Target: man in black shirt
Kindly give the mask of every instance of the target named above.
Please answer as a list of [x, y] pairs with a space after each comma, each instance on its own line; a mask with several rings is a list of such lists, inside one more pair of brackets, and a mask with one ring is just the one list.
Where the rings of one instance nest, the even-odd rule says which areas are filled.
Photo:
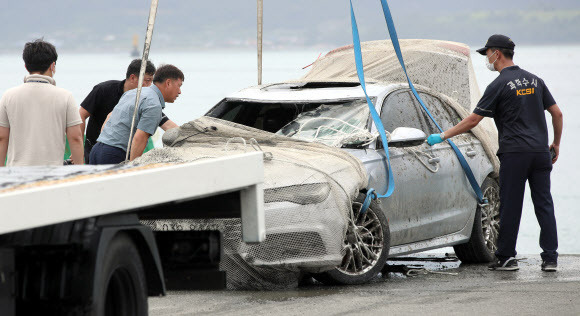
[[[501, 72], [499, 76], [488, 86], [473, 113], [457, 125], [443, 133], [430, 135], [427, 142], [432, 145], [472, 129], [485, 117], [493, 117], [498, 130], [499, 142], [498, 155], [500, 159], [500, 228], [495, 262], [489, 266], [489, 270], [502, 270], [513, 271], [518, 270], [515, 247], [520, 223], [526, 180], [529, 182], [536, 215], [541, 228], [540, 241], [542, 262], [542, 271], [556, 271], [558, 255], [557, 251], [558, 243], [554, 207], [550, 191], [550, 174], [553, 164], [557, 161], [563, 124], [563, 115], [543, 80], [515, 65], [512, 61], [515, 45], [506, 35], [491, 35], [485, 47], [476, 51], [486, 56], [486, 64], [489, 70]], [[554, 131], [554, 141], [549, 147], [545, 110], [551, 114]]]
[[[141, 59], [134, 59], [128, 67], [125, 80], [113, 80], [107, 81], [97, 84], [83, 101], [79, 110], [82, 121], [81, 129], [84, 133], [86, 119], [90, 117], [86, 130], [85, 151], [85, 163], [89, 163], [89, 155], [92, 148], [100, 134], [103, 125], [107, 117], [112, 111], [119, 101], [122, 95], [127, 91], [137, 88], [138, 84], [140, 68], [141, 68]], [[151, 85], [156, 69], [151, 61], [147, 61], [145, 73], [142, 86], [147, 87]], [[178, 126], [163, 113], [163, 117], [159, 125], [164, 131]]]

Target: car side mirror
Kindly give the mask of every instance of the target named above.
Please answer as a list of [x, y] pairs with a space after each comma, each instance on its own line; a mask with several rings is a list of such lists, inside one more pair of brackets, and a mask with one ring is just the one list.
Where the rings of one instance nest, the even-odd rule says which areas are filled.
[[391, 134], [389, 144], [398, 145], [405, 145], [409, 146], [417, 144], [424, 142], [427, 136], [424, 132], [420, 130], [415, 128], [403, 127], [397, 127]]

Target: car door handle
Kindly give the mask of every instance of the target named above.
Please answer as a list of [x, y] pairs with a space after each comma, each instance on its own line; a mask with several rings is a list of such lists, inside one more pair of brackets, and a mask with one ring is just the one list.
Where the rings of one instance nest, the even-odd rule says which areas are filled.
[[471, 151], [467, 151], [466, 154], [467, 156], [471, 158], [475, 156], [476, 156], [477, 152], [474, 150], [469, 150]]
[[440, 159], [439, 157], [435, 157], [430, 159], [427, 161], [431, 164], [435, 164], [440, 163]]

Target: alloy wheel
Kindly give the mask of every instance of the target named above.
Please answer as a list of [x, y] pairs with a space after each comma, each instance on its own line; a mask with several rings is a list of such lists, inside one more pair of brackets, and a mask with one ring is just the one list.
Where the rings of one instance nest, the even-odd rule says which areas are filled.
[[354, 201], [347, 231], [344, 241], [343, 248], [343, 259], [341, 263], [338, 267], [338, 270], [345, 274], [352, 275], [360, 275], [365, 273], [374, 267], [380, 257], [383, 250], [384, 242], [383, 230], [379, 219], [373, 210], [369, 207], [364, 214], [361, 214], [362, 204]]
[[484, 198], [488, 200], [488, 204], [482, 207], [481, 206], [481, 211], [482, 231], [486, 246], [493, 254], [497, 248], [497, 243], [499, 232], [500, 219], [499, 208], [500, 204], [499, 193], [498, 189], [490, 186], [484, 192]]

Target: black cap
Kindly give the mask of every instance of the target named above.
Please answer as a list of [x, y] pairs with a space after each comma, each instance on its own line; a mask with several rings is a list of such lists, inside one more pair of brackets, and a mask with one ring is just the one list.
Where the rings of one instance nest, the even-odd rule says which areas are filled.
[[508, 37], [504, 35], [497, 34], [493, 34], [495, 35], [490, 36], [484, 47], [477, 50], [477, 52], [481, 54], [482, 55], [486, 55], [486, 52], [488, 48], [503, 48], [512, 50], [516, 47], [515, 46], [514, 42]]

